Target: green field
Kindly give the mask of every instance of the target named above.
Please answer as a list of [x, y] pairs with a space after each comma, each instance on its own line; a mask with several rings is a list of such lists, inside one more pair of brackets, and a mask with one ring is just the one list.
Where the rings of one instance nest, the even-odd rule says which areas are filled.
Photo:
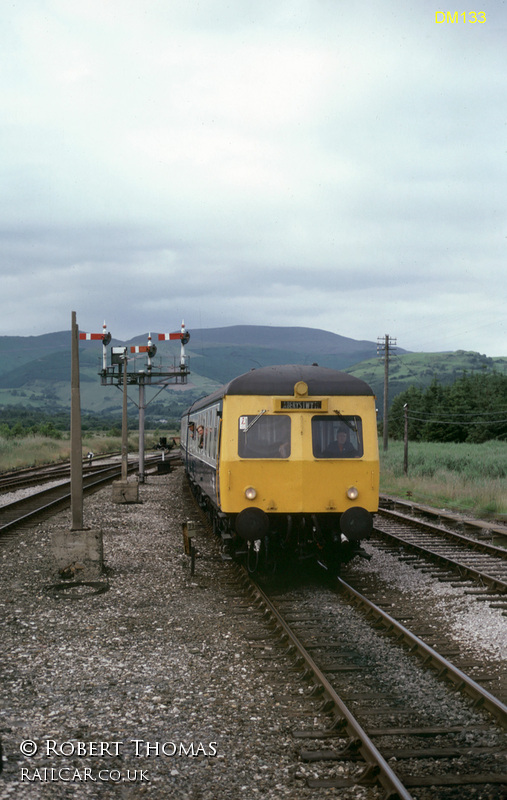
[[481, 444], [435, 443], [410, 443], [408, 451], [408, 474], [403, 473], [403, 442], [390, 440], [387, 453], [380, 451], [381, 471], [381, 492], [401, 497], [411, 496], [415, 501], [441, 508], [454, 509], [470, 513], [476, 516], [489, 515], [507, 515], [507, 442], [492, 441]]

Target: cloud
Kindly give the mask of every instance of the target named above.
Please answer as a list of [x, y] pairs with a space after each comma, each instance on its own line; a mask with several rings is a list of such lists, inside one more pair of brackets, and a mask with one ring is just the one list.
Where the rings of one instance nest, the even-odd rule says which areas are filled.
[[80, 3], [70, 0], [28, 1], [10, 6], [0, 37], [7, 67], [0, 81], [4, 124], [0, 125], [0, 276], [3, 296], [1, 334], [63, 329], [73, 307], [87, 328], [109, 319], [115, 336], [132, 336], [152, 327], [178, 327], [181, 316], [194, 327], [241, 323], [311, 325], [360, 339], [374, 339], [388, 328], [404, 348], [423, 349], [436, 340], [440, 349], [466, 348], [500, 354], [506, 350], [504, 254], [505, 76], [504, 46], [507, 15], [503, 4], [485, 2], [486, 24], [435, 24], [435, 6], [427, 2], [370, 2], [349, 6], [325, 0], [230, 2], [218, 0], [115, 0]]

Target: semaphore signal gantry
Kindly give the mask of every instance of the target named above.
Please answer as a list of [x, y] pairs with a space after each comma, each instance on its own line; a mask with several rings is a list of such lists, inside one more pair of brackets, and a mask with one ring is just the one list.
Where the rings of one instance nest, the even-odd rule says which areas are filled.
[[[136, 404], [139, 410], [139, 482], [144, 483], [144, 437], [146, 401], [145, 386], [159, 386], [159, 390], [149, 402], [153, 401], [167, 386], [175, 384], [186, 384], [189, 371], [185, 347], [191, 337], [182, 321], [180, 332], [158, 334], [158, 341], [179, 340], [181, 347], [179, 365], [174, 358], [173, 366], [155, 365], [151, 362], [157, 351], [149, 333], [147, 346], [131, 346], [129, 355], [127, 346], [111, 347], [111, 363], [107, 365], [107, 349], [111, 341], [111, 333], [107, 332], [105, 321], [102, 334], [79, 333], [79, 340], [101, 340], [103, 347], [102, 369], [99, 373], [102, 386], [113, 385], [123, 391], [122, 454], [122, 479], [126, 484], [127, 476], [127, 386], [136, 384], [139, 388], [139, 400]], [[146, 359], [142, 369], [135, 369], [135, 361], [140, 355]], [[133, 362], [134, 368], [128, 368]]]
[[[171, 333], [158, 333], [158, 341], [180, 340], [181, 350], [178, 364], [174, 358], [173, 365], [154, 364], [152, 360], [157, 352], [157, 347], [152, 343], [151, 332], [148, 336], [147, 346], [130, 346], [130, 355], [126, 346], [111, 346], [111, 353], [110, 364], [107, 363], [107, 349], [111, 341], [111, 333], [106, 331], [106, 325], [104, 321], [102, 333], [79, 333], [80, 340], [102, 340], [103, 350], [102, 368], [99, 374], [102, 386], [111, 385], [119, 386], [123, 384], [125, 375], [125, 363], [127, 364], [126, 377], [128, 384], [149, 385], [186, 384], [189, 371], [185, 347], [190, 338], [190, 334], [186, 329], [183, 321], [180, 331]], [[143, 369], [136, 369], [135, 363], [139, 355], [145, 356], [146, 360]], [[134, 366], [130, 367], [131, 362]]]

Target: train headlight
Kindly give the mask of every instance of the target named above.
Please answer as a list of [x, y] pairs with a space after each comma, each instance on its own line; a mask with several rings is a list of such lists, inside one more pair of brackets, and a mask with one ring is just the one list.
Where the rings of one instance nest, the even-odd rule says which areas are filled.
[[245, 491], [245, 497], [249, 500], [253, 500], [257, 497], [257, 492], [255, 488], [253, 487], [248, 487]]
[[352, 500], [356, 500], [358, 496], [359, 493], [357, 488], [355, 487], [350, 487], [346, 492], [348, 499]]

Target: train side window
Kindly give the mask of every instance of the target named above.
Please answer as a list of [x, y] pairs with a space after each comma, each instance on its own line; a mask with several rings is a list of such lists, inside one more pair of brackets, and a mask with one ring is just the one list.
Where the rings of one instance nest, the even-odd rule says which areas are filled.
[[218, 417], [216, 412], [216, 408], [210, 408], [196, 414], [193, 419], [188, 421], [188, 435], [187, 439], [189, 452], [196, 454], [200, 457], [205, 457], [212, 460], [216, 460], [217, 439], [218, 435]]
[[312, 444], [314, 458], [360, 458], [363, 454], [362, 420], [359, 416], [341, 416], [337, 417], [325, 416], [313, 416], [312, 421]]
[[238, 428], [238, 453], [241, 458], [288, 458], [291, 453], [291, 421], [289, 415], [263, 415], [247, 415], [239, 417]]

